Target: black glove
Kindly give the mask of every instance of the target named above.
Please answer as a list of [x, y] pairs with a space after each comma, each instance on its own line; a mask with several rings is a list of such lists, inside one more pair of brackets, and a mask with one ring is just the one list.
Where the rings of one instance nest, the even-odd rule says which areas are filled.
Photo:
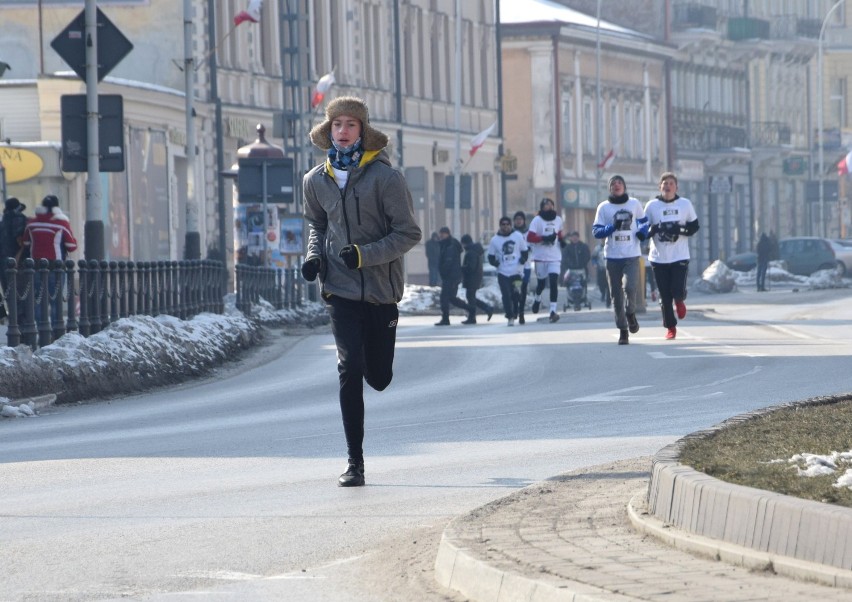
[[357, 245], [351, 244], [343, 247], [339, 253], [339, 256], [349, 269], [356, 269], [360, 267], [360, 251], [358, 250]]
[[652, 237], [658, 233], [660, 229], [658, 224], [655, 224], [651, 225], [648, 232], [648, 237]]
[[679, 239], [680, 228], [680, 224], [677, 222], [661, 222], [659, 229], [659, 239], [664, 242], [674, 242]]
[[529, 251], [527, 250], [522, 250], [520, 256], [520, 262], [522, 265], [527, 263], [529, 255]]
[[555, 242], [557, 237], [556, 233], [551, 233], [553, 234], [543, 236], [542, 239], [542, 243], [549, 246], [549, 245], [553, 245]]
[[322, 266], [322, 262], [320, 257], [312, 257], [304, 262], [301, 267], [302, 274], [305, 280], [311, 282], [315, 280]]
[[489, 264], [495, 267], [499, 267], [499, 262], [496, 256], [492, 255], [488, 255], [488, 260]]

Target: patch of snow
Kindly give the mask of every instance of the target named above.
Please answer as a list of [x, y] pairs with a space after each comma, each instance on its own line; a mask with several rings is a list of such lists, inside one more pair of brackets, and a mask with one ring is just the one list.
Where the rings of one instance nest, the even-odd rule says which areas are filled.
[[[821, 476], [834, 474], [845, 465], [852, 464], [852, 450], [844, 452], [838, 452], [834, 451], [826, 455], [807, 453], [796, 454], [786, 461], [795, 468], [798, 476], [809, 477]], [[832, 485], [837, 488], [846, 487], [852, 488], [852, 468], [848, 468], [844, 474]], [[772, 463], [779, 461], [773, 459]]]

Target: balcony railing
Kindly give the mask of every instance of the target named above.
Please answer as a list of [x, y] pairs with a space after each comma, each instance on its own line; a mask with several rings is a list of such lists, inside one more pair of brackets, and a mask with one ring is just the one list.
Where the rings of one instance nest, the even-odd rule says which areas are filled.
[[743, 128], [719, 125], [706, 126], [694, 125], [686, 125], [680, 126], [676, 125], [674, 131], [675, 143], [679, 149], [694, 151], [714, 151], [738, 147], [748, 147], [747, 131]]
[[751, 141], [753, 147], [776, 147], [782, 145], [788, 145], [791, 141], [791, 130], [789, 126], [780, 122], [758, 122], [752, 124], [751, 131]]
[[822, 24], [821, 20], [819, 19], [799, 18], [797, 22], [797, 34], [801, 37], [818, 39], [821, 30]]
[[768, 40], [770, 37], [770, 25], [769, 21], [748, 17], [732, 17], [728, 19], [728, 38], [733, 41], [738, 41], [754, 39], [761, 39]]
[[681, 30], [695, 28], [709, 29], [716, 30], [717, 26], [717, 12], [715, 7], [707, 6], [693, 2], [682, 2], [674, 5], [673, 22], [674, 29]]

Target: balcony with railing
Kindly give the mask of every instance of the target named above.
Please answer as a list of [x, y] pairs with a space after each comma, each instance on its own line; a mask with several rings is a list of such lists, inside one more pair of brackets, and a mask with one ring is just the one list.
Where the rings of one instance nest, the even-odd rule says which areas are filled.
[[673, 133], [677, 149], [681, 151], [697, 151], [701, 152], [718, 151], [735, 148], [746, 148], [748, 144], [747, 132], [745, 128], [722, 125], [703, 125], [692, 123], [675, 124]]
[[757, 122], [752, 124], [751, 129], [751, 146], [756, 147], [779, 147], [783, 145], [790, 145], [792, 136], [791, 133], [791, 128], [786, 124], [779, 122]]
[[733, 41], [758, 40], [766, 40], [770, 39], [770, 22], [766, 20], [749, 17], [729, 17], [727, 23], [727, 35], [729, 39]]
[[818, 39], [821, 26], [821, 21], [818, 19], [808, 19], [799, 17], [796, 15], [782, 15], [773, 17], [770, 23], [770, 38], [774, 40], [791, 40], [804, 38], [814, 40]]
[[677, 31], [682, 31], [688, 29], [703, 29], [716, 30], [718, 22], [716, 7], [708, 6], [695, 2], [679, 2], [674, 5], [673, 10], [672, 27]]

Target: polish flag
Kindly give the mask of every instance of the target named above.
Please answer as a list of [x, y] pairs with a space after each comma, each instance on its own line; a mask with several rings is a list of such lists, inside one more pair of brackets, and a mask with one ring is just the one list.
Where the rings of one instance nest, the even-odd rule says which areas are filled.
[[493, 132], [497, 125], [497, 120], [493, 124], [481, 132], [471, 139], [471, 147], [469, 151], [469, 157], [473, 157], [477, 151], [485, 142], [489, 135]]
[[598, 169], [606, 169], [611, 166], [615, 159], [615, 154], [614, 149], [610, 149], [608, 153], [604, 157], [602, 161], [597, 165]]
[[852, 149], [850, 152], [842, 159], [837, 163], [837, 168], [838, 176], [842, 176], [850, 174], [850, 168], [852, 168]]
[[333, 70], [321, 77], [317, 83], [314, 89], [311, 100], [311, 105], [312, 109], [317, 107], [323, 100], [326, 94], [335, 82], [334, 72]]
[[233, 20], [235, 27], [246, 21], [249, 21], [253, 23], [258, 23], [261, 17], [261, 12], [263, 0], [250, 0], [247, 9], [236, 14]]

